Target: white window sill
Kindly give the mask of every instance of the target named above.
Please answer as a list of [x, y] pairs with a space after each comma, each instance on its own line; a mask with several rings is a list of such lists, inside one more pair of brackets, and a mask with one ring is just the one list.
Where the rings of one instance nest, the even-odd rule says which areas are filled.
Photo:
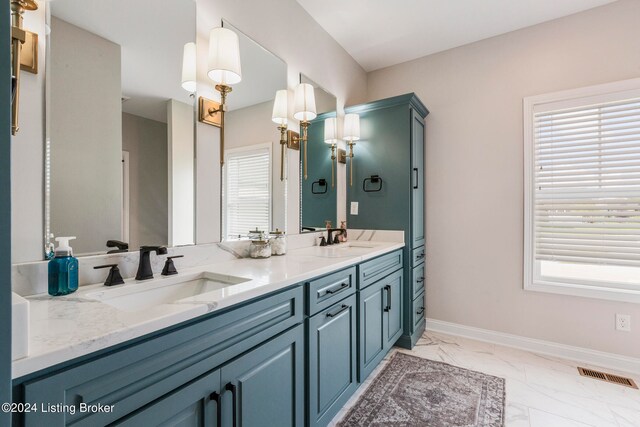
[[640, 304], [640, 290], [636, 290], [618, 289], [602, 287], [562, 283], [538, 281], [534, 283], [525, 283], [524, 289], [527, 291], [550, 293], [568, 295], [607, 300], [631, 303], [636, 303]]

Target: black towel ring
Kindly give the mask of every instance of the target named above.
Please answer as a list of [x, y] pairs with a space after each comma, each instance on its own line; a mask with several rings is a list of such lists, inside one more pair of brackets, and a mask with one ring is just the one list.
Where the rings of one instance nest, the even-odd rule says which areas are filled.
[[[383, 182], [382, 178], [377, 175], [373, 175], [370, 177], [368, 177], [363, 180], [363, 186], [362, 184], [363, 191], [368, 192], [378, 192], [382, 190]], [[368, 181], [375, 184], [376, 183], [378, 184], [377, 188], [371, 189], [367, 189], [367, 185], [366, 185]]]
[[[327, 193], [328, 189], [327, 183], [326, 179], [322, 178], [312, 183], [312, 194], [323, 194]], [[324, 191], [315, 191], [315, 187], [316, 183], [319, 187], [324, 187]]]

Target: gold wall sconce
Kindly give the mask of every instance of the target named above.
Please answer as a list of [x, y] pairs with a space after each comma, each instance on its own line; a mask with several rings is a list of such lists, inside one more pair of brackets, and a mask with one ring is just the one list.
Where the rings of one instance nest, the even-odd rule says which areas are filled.
[[19, 120], [18, 116], [19, 108], [20, 86], [20, 71], [22, 70], [37, 74], [38, 70], [38, 43], [37, 34], [27, 31], [23, 29], [23, 15], [25, 11], [32, 11], [38, 9], [38, 4], [33, 0], [11, 0], [10, 4], [12, 24], [11, 30], [12, 80], [12, 120], [11, 131], [12, 135], [16, 135], [19, 129]]
[[[224, 117], [226, 110], [226, 102], [228, 94], [232, 91], [232, 85], [240, 83], [242, 79], [239, 42], [237, 34], [228, 28], [218, 27], [211, 29], [209, 37], [208, 66], [208, 76], [215, 84], [215, 88], [220, 94], [220, 103], [200, 96], [198, 104], [198, 120], [203, 123], [215, 126], [220, 128], [220, 165], [224, 166]], [[182, 88], [193, 93], [196, 89], [196, 43], [187, 43], [184, 48], [183, 55]]]
[[300, 150], [301, 141], [304, 145], [303, 170], [303, 174], [305, 181], [307, 178], [307, 151], [308, 129], [311, 120], [317, 118], [314, 89], [312, 85], [305, 83], [300, 83], [296, 88], [294, 94], [294, 119], [299, 120], [302, 136], [295, 131], [287, 130], [288, 118], [288, 90], [278, 90], [273, 105], [272, 121], [277, 124], [281, 135], [280, 139], [281, 149], [281, 181], [284, 181], [284, 160], [285, 144], [289, 149]]
[[343, 138], [347, 143], [349, 147], [349, 151], [350, 181], [350, 186], [354, 185], [353, 184], [353, 170], [354, 166], [353, 161], [354, 156], [353, 147], [356, 145], [354, 141], [360, 140], [360, 119], [358, 114], [350, 113], [352, 114], [346, 114], [344, 118], [344, 132]]

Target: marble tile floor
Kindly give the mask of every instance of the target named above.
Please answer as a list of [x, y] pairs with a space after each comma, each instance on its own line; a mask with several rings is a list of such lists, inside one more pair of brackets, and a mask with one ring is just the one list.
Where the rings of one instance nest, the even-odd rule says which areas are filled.
[[[342, 418], [388, 361], [393, 352], [402, 352], [505, 378], [506, 382], [506, 427], [586, 427], [640, 427], [640, 391], [580, 376], [577, 370], [578, 363], [572, 361], [464, 338], [426, 331], [413, 350], [394, 349], [367, 379], [345, 406], [329, 424], [333, 427]], [[624, 373], [599, 368], [608, 372], [630, 376]], [[580, 362], [580, 366], [598, 368]], [[639, 384], [640, 378], [630, 375]]]

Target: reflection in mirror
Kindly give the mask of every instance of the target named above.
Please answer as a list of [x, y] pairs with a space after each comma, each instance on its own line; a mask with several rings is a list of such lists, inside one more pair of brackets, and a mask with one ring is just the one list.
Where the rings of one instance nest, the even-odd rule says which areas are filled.
[[287, 67], [285, 63], [227, 22], [223, 20], [223, 27], [231, 29], [238, 34], [243, 75], [242, 81], [233, 87], [233, 96], [228, 97], [225, 118], [225, 163], [223, 169], [222, 214], [222, 240], [231, 240], [243, 237], [256, 228], [261, 231], [268, 232], [276, 229], [285, 230], [286, 192], [286, 181], [280, 181], [280, 133], [276, 125], [271, 121], [273, 104], [276, 91], [287, 87]]
[[[300, 78], [301, 83], [310, 83], [314, 88], [318, 116], [311, 123], [308, 129], [308, 178], [304, 180], [301, 173], [301, 191], [300, 200], [301, 232], [310, 231], [326, 227], [328, 220], [333, 228], [337, 226], [337, 160], [332, 158], [331, 143], [325, 143], [325, 136], [325, 120], [329, 118], [336, 118], [336, 97], [322, 88], [306, 76], [301, 73]], [[329, 132], [336, 138], [335, 143], [337, 143], [337, 129], [334, 128], [334, 132]]]
[[76, 236], [73, 246], [76, 254], [90, 254], [119, 249], [105, 245], [110, 240], [126, 243], [134, 251], [141, 245], [182, 245], [194, 243], [194, 114], [193, 97], [181, 88], [181, 69], [184, 44], [195, 40], [195, 2], [180, 2], [148, 0], [58, 0], [49, 4], [47, 22], [50, 32], [47, 39], [47, 162], [45, 166], [46, 228], [45, 250], [49, 250], [53, 236]]

